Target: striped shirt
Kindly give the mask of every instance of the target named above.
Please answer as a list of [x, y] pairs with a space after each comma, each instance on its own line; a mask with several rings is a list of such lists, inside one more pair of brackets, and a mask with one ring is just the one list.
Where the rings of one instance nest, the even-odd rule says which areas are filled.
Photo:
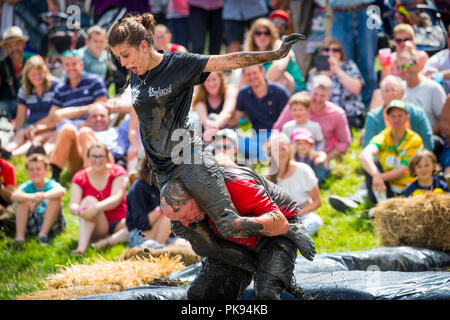
[[24, 105], [27, 109], [27, 124], [33, 124], [47, 116], [52, 105], [54, 94], [55, 89], [60, 83], [58, 79], [55, 78], [51, 80], [51, 86], [49, 91], [43, 93], [40, 98], [33, 89], [29, 96], [26, 95], [25, 90], [23, 86], [21, 86], [18, 92], [17, 102]]
[[[403, 165], [408, 167], [411, 159], [418, 149], [423, 148], [422, 138], [412, 130], [406, 129], [406, 133], [403, 139], [395, 146], [391, 133], [391, 127], [385, 129], [370, 140], [370, 144], [374, 144], [379, 150], [377, 155], [384, 172], [387, 172], [397, 168], [398, 166]], [[416, 179], [410, 176], [409, 171], [407, 171], [402, 177], [390, 181], [391, 186], [393, 191], [400, 194], [404, 188]]]
[[[60, 108], [80, 106], [84, 106], [93, 103], [98, 97], [107, 96], [107, 90], [103, 81], [96, 75], [83, 71], [82, 72], [82, 78], [76, 88], [72, 88], [68, 79], [56, 87], [52, 105]], [[83, 117], [79, 119], [86, 119]]]

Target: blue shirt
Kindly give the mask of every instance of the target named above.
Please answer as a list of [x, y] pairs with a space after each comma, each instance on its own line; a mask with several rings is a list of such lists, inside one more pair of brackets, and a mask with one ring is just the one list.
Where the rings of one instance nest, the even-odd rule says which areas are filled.
[[350, 7], [359, 6], [363, 4], [375, 2], [374, 0], [330, 0], [329, 3], [330, 7], [333, 8], [346, 8]]
[[[61, 186], [58, 182], [52, 179], [49, 179], [45, 178], [45, 185], [43, 189], [37, 189], [31, 180], [29, 180], [25, 182], [18, 187], [19, 190], [21, 190], [26, 193], [31, 193], [31, 194], [39, 192], [46, 192], [56, 187]], [[36, 207], [35, 212], [41, 214], [45, 214], [47, 204], [48, 200], [47, 199], [43, 201]]]
[[271, 130], [274, 124], [278, 118], [281, 112], [286, 105], [290, 97], [289, 91], [283, 85], [273, 82], [267, 81], [268, 86], [266, 95], [260, 99], [261, 98], [256, 97], [249, 85], [246, 86], [240, 89], [238, 94], [236, 108], [240, 111], [245, 111], [248, 113], [253, 129], [257, 131], [263, 129]]
[[437, 176], [433, 176], [433, 182], [432, 186], [428, 187], [423, 187], [419, 185], [418, 180], [416, 180], [413, 182], [407, 185], [403, 191], [403, 196], [410, 197], [408, 196], [421, 194], [425, 191], [432, 191], [439, 194], [442, 194], [446, 192], [449, 192], [447, 183], [442, 179], [438, 178]]
[[[410, 117], [409, 121], [411, 130], [417, 133], [422, 139], [425, 149], [433, 151], [434, 145], [432, 129], [425, 112], [423, 109], [414, 105], [407, 103], [406, 106]], [[368, 112], [364, 127], [365, 129], [363, 140], [363, 148], [367, 146], [372, 138], [385, 129], [386, 127], [383, 115], [383, 107], [378, 107]]]
[[138, 178], [131, 186], [127, 196], [127, 208], [126, 223], [128, 230], [138, 229], [141, 230], [147, 230], [151, 229], [148, 217], [149, 212], [153, 211], [160, 203], [160, 193], [157, 187], [149, 184]]
[[52, 105], [54, 94], [55, 87], [60, 83], [58, 79], [51, 79], [51, 86], [49, 91], [43, 93], [40, 98], [33, 89], [30, 95], [26, 96], [25, 91], [25, 87], [21, 86], [18, 92], [17, 102], [26, 106], [27, 110], [27, 118], [26, 123], [33, 124], [47, 116]]
[[[56, 87], [53, 99], [53, 105], [60, 108], [68, 107], [83, 106], [93, 103], [98, 97], [107, 96], [107, 90], [103, 80], [96, 75], [83, 71], [82, 72], [82, 77], [77, 87], [72, 89], [68, 79]], [[83, 117], [79, 119], [84, 119], [87, 117]]]

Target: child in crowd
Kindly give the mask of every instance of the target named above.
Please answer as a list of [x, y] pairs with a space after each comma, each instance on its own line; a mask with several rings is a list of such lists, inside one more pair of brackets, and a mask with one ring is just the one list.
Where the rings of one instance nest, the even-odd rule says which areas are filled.
[[12, 196], [12, 200], [17, 203], [16, 216], [16, 243], [23, 243], [25, 240], [25, 235], [38, 235], [39, 242], [43, 245], [48, 245], [52, 238], [63, 231], [65, 227], [65, 222], [62, 210], [62, 198], [66, 191], [59, 183], [54, 180], [46, 178], [49, 168], [49, 159], [44, 155], [39, 153], [35, 153], [26, 158], [26, 166], [29, 176], [29, 180], [19, 186]]
[[448, 186], [445, 180], [438, 177], [437, 175], [440, 170], [440, 165], [438, 164], [436, 156], [432, 152], [425, 149], [420, 149], [416, 153], [412, 158], [409, 165], [410, 175], [417, 178], [415, 181], [407, 185], [402, 194], [407, 197], [422, 194], [426, 191], [431, 191], [435, 193], [442, 194], [449, 191]]
[[307, 116], [310, 103], [310, 98], [306, 91], [302, 91], [292, 95], [288, 102], [289, 109], [292, 116], [293, 120], [286, 122], [283, 126], [281, 131], [290, 137], [295, 129], [300, 128], [304, 128], [308, 129], [311, 133], [315, 144], [315, 149], [321, 151], [323, 150], [325, 144], [323, 134], [320, 125], [316, 122], [309, 120]]
[[316, 151], [314, 148], [315, 143], [309, 130], [304, 128], [297, 128], [292, 132], [291, 137], [291, 144], [294, 145], [294, 160], [298, 162], [302, 162], [308, 164], [313, 170], [320, 183], [327, 177], [328, 173], [329, 172], [325, 170], [324, 166], [327, 156], [325, 152], [321, 151]]

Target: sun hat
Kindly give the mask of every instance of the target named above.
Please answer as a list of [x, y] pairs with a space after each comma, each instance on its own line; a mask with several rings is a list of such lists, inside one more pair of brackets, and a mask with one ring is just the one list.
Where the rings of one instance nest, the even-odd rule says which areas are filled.
[[3, 34], [2, 41], [0, 42], [0, 46], [2, 46], [4, 45], [6, 41], [13, 40], [19, 40], [28, 41], [29, 37], [28, 36], [24, 36], [23, 32], [20, 27], [16, 26], [11, 26], [5, 30]]

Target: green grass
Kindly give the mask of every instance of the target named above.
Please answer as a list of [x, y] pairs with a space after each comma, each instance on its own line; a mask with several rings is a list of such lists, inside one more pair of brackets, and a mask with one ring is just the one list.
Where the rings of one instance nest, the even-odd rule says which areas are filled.
[[[83, 257], [70, 258], [70, 252], [77, 246], [78, 226], [78, 218], [68, 213], [69, 193], [71, 177], [64, 171], [61, 177], [61, 183], [68, 191], [63, 199], [65, 216], [67, 223], [66, 230], [55, 238], [49, 247], [43, 247], [38, 244], [35, 238], [28, 238], [23, 250], [17, 251], [8, 247], [13, 238], [5, 236], [4, 232], [0, 230], [0, 300], [10, 300], [43, 288], [43, 281], [50, 275], [55, 273], [60, 266], [65, 266], [69, 263], [82, 263], [93, 262], [99, 259], [99, 253], [105, 260], [114, 260], [127, 246], [123, 244], [107, 247], [98, 252], [90, 247]], [[322, 206], [317, 212], [322, 217], [324, 224], [319, 230], [318, 234], [313, 237], [318, 253], [367, 250], [375, 248], [377, 244], [377, 238], [372, 225], [372, 221], [366, 218], [366, 213], [371, 204], [367, 203], [362, 204], [353, 213], [342, 213], [335, 210], [329, 205], [328, 198], [331, 194], [346, 196], [357, 190], [364, 180], [358, 160], [358, 155], [361, 149], [359, 145], [359, 132], [354, 131], [353, 141], [343, 161], [338, 163], [333, 163], [332, 176], [325, 181], [321, 188], [321, 193], [323, 202]], [[28, 179], [25, 168], [23, 156], [12, 161], [16, 168], [17, 181], [19, 185]]]

